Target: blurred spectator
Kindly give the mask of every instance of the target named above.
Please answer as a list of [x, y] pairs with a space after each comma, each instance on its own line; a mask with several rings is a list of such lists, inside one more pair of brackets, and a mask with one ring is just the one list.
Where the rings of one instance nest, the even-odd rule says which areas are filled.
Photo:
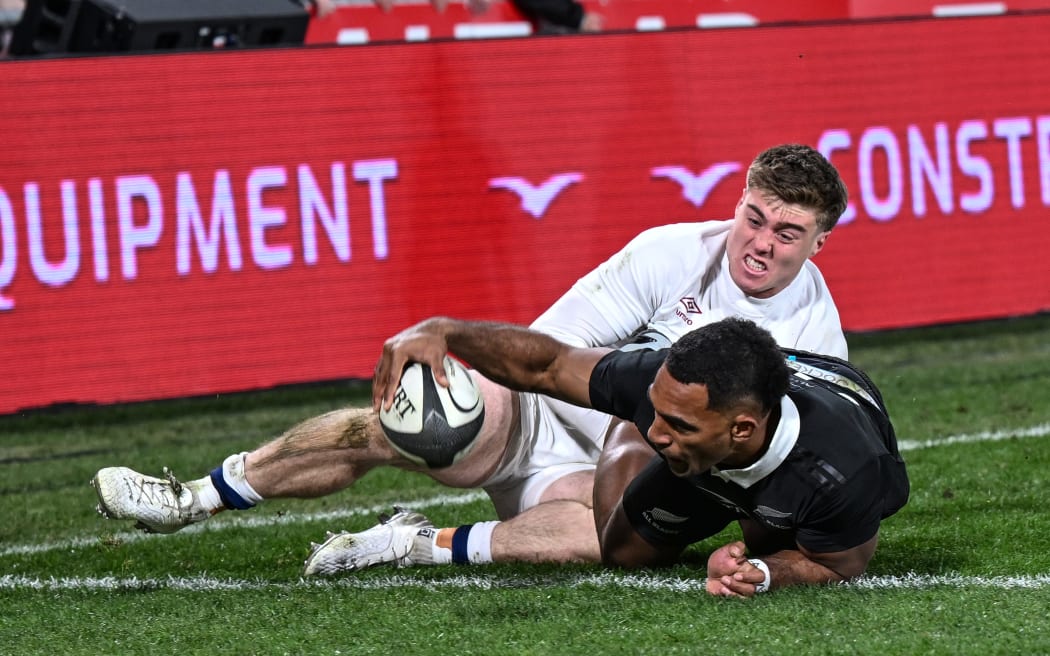
[[312, 0], [312, 4], [315, 6], [316, 12], [316, 17], [322, 18], [333, 12], [336, 9], [333, 0]]
[[575, 0], [511, 0], [518, 10], [536, 24], [536, 30], [538, 34], [563, 34], [581, 32], [597, 32], [602, 30], [602, 17], [598, 14], [586, 11], [582, 4]]
[[312, 13], [315, 18], [323, 18], [335, 11], [336, 7], [333, 0], [299, 0], [299, 3], [303, 5], [309, 12], [312, 8]]
[[6, 57], [14, 26], [19, 22], [25, 7], [25, 0], [0, 0], [0, 58]]
[[[576, 0], [509, 0], [514, 4], [518, 11], [535, 24], [537, 34], [563, 34], [581, 32], [597, 32], [602, 30], [603, 22], [601, 15], [586, 11], [581, 3]], [[464, 0], [465, 7], [474, 14], [481, 14], [487, 11], [493, 0]], [[383, 11], [391, 11], [398, 0], [373, 0]], [[450, 0], [430, 0], [437, 12], [444, 11]]]

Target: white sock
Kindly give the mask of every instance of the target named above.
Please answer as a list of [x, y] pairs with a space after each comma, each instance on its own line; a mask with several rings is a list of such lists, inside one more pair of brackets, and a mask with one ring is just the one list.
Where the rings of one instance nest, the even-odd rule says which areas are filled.
[[209, 513], [213, 514], [226, 509], [210, 476], [204, 477], [187, 483], [196, 493], [198, 501]]
[[204, 486], [211, 488], [219, 498], [220, 508], [239, 509], [249, 509], [264, 499], [257, 493], [247, 481], [245, 475], [245, 458], [248, 452], [243, 452], [227, 457], [221, 466], [212, 471], [210, 475], [211, 486]]
[[453, 538], [452, 556], [454, 562], [460, 563], [483, 564], [492, 563], [491, 543], [493, 530], [500, 523], [496, 521], [487, 521], [457, 528]]
[[[500, 521], [488, 521], [469, 525], [463, 525], [456, 528], [426, 528], [419, 531], [416, 538], [416, 546], [413, 550], [418, 564], [446, 564], [450, 563], [467, 564], [481, 564], [492, 563], [491, 544], [493, 531]], [[422, 556], [419, 551], [427, 547], [419, 542], [425, 540], [429, 548], [428, 556]], [[452, 546], [443, 546], [438, 543], [440, 535], [444, 535], [443, 543]]]
[[437, 539], [440, 529], [421, 529], [418, 535], [421, 537], [425, 535], [429, 537], [431, 557], [430, 563], [435, 564], [448, 564], [452, 562], [452, 552], [451, 548], [444, 547], [437, 545]]

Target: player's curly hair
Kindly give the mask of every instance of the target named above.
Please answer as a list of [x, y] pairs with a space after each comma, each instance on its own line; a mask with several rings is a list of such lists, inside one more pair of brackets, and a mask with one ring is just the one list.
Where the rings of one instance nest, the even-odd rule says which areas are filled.
[[773, 197], [787, 203], [799, 205], [814, 211], [819, 229], [823, 232], [832, 230], [847, 207], [848, 191], [837, 170], [826, 158], [813, 148], [800, 144], [785, 144], [772, 147], [759, 154], [749, 167], [747, 174], [747, 186], [763, 197]]
[[678, 382], [688, 384], [704, 384], [707, 388], [709, 409], [716, 412], [728, 411], [748, 402], [757, 403], [763, 413], [771, 411], [788, 390], [789, 371], [784, 355], [770, 333], [749, 320], [737, 318], [728, 318], [690, 331], [671, 347], [665, 365], [669, 374]]

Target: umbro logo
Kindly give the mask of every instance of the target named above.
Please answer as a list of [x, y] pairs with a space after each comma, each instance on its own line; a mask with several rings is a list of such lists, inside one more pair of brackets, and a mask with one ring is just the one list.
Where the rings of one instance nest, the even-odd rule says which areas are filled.
[[693, 320], [687, 315], [692, 314], [702, 314], [701, 308], [693, 297], [685, 297], [680, 300], [680, 304], [684, 307], [684, 311], [679, 307], [675, 307], [675, 315], [679, 317], [683, 322], [689, 326], [693, 326]]
[[694, 314], [702, 314], [702, 310], [696, 301], [694, 297], [683, 297], [680, 301], [684, 308], [686, 312]]

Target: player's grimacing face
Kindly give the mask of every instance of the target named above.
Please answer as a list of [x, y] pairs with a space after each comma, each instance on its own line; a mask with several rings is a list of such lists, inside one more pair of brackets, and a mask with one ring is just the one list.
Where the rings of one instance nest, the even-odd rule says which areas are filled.
[[707, 410], [708, 400], [706, 386], [698, 384], [686, 384], [676, 381], [667, 371], [665, 367], [661, 367], [649, 389], [649, 396], [655, 411], [655, 419], [647, 435], [651, 445], [660, 452], [674, 475], [682, 477], [699, 474], [724, 461], [735, 453], [736, 446], [731, 435], [732, 421], [723, 414]]
[[798, 205], [783, 202], [746, 188], [736, 208], [734, 221], [727, 239], [727, 249], [730, 274], [734, 282], [746, 295], [758, 298], [768, 298], [780, 292], [794, 280], [807, 259], [821, 250], [829, 234], [819, 230], [814, 212]]

